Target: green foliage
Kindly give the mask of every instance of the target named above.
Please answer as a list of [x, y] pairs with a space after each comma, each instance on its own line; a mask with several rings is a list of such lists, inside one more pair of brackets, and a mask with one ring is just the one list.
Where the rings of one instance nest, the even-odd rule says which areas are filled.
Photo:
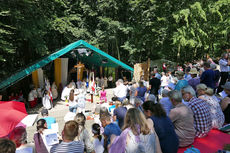
[[82, 39], [105, 51], [109, 54], [131, 65], [140, 62], [147, 60], [147, 58], [155, 59], [164, 58], [177, 62], [190, 61], [201, 58], [207, 54], [215, 57], [220, 55], [223, 49], [229, 48], [230, 34], [229, 36], [230, 24], [230, 0], [185, 1], [173, 0], [160, 1], [154, 0], [96, 0], [76, 0], [53, 0], [49, 1], [45, 0], [22, 0], [6, 1], [0, 0], [0, 61], [1, 69], [0, 74], [4, 76], [36, 60], [55, 51], [72, 42]]

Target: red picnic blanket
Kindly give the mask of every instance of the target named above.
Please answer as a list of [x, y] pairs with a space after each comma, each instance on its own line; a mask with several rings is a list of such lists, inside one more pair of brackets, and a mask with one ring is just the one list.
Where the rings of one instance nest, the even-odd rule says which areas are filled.
[[[230, 144], [230, 135], [222, 132], [218, 130], [211, 130], [206, 137], [202, 138], [195, 138], [194, 143], [192, 144], [195, 148], [199, 149], [201, 153], [214, 153], [218, 151], [218, 150], [222, 150], [225, 144]], [[179, 148], [178, 153], [184, 153], [184, 152], [186, 149], [191, 147], [191, 144], [190, 146], [181, 148]]]

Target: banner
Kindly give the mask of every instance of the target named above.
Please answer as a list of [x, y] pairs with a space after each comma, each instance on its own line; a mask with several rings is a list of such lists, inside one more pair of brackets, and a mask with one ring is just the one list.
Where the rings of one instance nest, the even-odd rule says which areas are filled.
[[59, 86], [59, 85], [61, 82], [63, 87], [67, 85], [68, 68], [68, 58], [58, 58], [54, 60], [55, 80], [56, 86], [60, 87]]
[[33, 83], [36, 89], [37, 88], [43, 88], [44, 86], [43, 71], [41, 68], [37, 69], [36, 71], [32, 72], [32, 77]]

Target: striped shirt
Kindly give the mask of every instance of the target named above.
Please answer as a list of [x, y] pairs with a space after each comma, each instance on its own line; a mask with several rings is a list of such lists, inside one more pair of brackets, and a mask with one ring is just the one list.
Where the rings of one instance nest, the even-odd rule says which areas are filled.
[[194, 126], [196, 130], [196, 136], [198, 137], [202, 137], [206, 136], [211, 129], [212, 127], [212, 120], [211, 116], [210, 107], [208, 103], [201, 99], [193, 97], [194, 98], [191, 98], [188, 104], [188, 107], [192, 109], [194, 116]]
[[50, 152], [51, 153], [83, 153], [84, 151], [84, 145], [82, 141], [73, 141], [71, 142], [62, 142], [59, 144], [54, 145], [51, 149]]

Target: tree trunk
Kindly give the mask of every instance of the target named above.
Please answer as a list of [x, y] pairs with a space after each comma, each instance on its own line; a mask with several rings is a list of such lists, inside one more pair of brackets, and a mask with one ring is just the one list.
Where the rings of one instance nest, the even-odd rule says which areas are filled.
[[120, 62], [120, 53], [118, 44], [117, 37], [116, 39], [116, 47], [118, 54], [118, 59]]

